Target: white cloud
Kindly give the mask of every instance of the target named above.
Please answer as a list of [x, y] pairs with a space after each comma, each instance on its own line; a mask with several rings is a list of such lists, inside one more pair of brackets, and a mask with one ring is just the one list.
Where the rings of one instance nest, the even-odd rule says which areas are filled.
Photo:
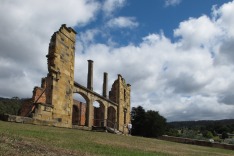
[[222, 36], [221, 35], [222, 31], [218, 26], [217, 28], [216, 24], [207, 16], [204, 15], [196, 19], [195, 18], [191, 18], [188, 20], [180, 23], [179, 28], [175, 30], [174, 31], [175, 36], [178, 37], [178, 36], [182, 38], [182, 44], [184, 48], [189, 48], [199, 46], [209, 46], [210, 44], [213, 46], [211, 42], [215, 42], [214, 38]]
[[105, 0], [104, 4], [103, 5], [103, 9], [104, 13], [108, 16], [111, 16], [113, 13], [115, 11], [120, 8], [121, 8], [126, 4], [126, 0]]
[[118, 28], [133, 28], [138, 26], [139, 25], [137, 21], [136, 21], [134, 17], [118, 17], [113, 19], [112, 18], [109, 22], [108, 20], [107, 26], [109, 27]]
[[180, 4], [182, 0], [165, 0], [165, 5], [166, 7], [171, 6], [175, 6]]
[[77, 51], [85, 52], [83, 51], [91, 44], [95, 42], [95, 38], [99, 33], [100, 35], [101, 31], [97, 29], [89, 29], [84, 32], [82, 32], [78, 33], [77, 38], [77, 49], [76, 47]]
[[[69, 2], [61, 0], [55, 1], [49, 0], [40, 0], [36, 1], [26, 0], [10, 1], [4, 0], [0, 2], [0, 35], [0, 58], [1, 62], [0, 67], [0, 71], [4, 71], [5, 74], [0, 76], [1, 88], [0, 96], [16, 96], [14, 94], [18, 92], [20, 97], [28, 97], [34, 85], [39, 85], [41, 77], [46, 76], [47, 69], [45, 56], [47, 53], [49, 40], [54, 31], [58, 29], [64, 22], [69, 26], [84, 25], [95, 19], [96, 13], [100, 8], [100, 4], [94, 1], [84, 0], [70, 0]], [[7, 75], [9, 79], [4, 79]], [[7, 62], [7, 64], [2, 64], [3, 62]]]
[[213, 8], [213, 12], [217, 25], [222, 28], [225, 33], [226, 31], [226, 35], [230, 37], [231, 35], [233, 38], [234, 34], [234, 21], [233, 16], [234, 2], [232, 1], [233, 2], [229, 2], [223, 5], [220, 8], [216, 9], [218, 8]]

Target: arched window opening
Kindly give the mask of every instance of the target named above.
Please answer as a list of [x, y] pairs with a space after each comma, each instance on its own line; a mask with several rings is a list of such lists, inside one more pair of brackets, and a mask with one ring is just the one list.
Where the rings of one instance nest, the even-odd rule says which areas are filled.
[[74, 105], [73, 104], [72, 118], [72, 124], [75, 125], [79, 125], [80, 119], [78, 106]]
[[87, 101], [82, 95], [78, 93], [74, 93], [73, 99], [73, 103], [72, 118], [72, 124], [74, 125], [83, 126], [85, 125], [86, 115], [86, 105]]
[[116, 109], [115, 111], [114, 107], [108, 107], [108, 112], [107, 116], [108, 114], [107, 119], [107, 126], [112, 128], [116, 128]]
[[93, 111], [94, 115], [93, 126], [99, 127], [103, 127], [105, 126], [104, 123], [105, 123], [104, 118], [104, 113], [105, 109], [103, 104], [96, 101], [93, 103], [94, 113]]

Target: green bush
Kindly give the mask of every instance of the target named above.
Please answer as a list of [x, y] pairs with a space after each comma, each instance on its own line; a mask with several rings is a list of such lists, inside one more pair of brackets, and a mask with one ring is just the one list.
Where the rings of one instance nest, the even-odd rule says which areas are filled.
[[225, 132], [223, 132], [222, 135], [222, 139], [224, 139], [228, 138], [228, 134]]
[[212, 132], [206, 130], [202, 133], [203, 135], [203, 137], [208, 138], [213, 138], [214, 137], [212, 133]]

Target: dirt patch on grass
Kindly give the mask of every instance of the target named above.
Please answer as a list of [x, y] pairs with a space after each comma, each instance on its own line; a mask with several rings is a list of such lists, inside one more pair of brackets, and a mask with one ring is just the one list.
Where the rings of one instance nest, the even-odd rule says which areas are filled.
[[36, 156], [62, 156], [60, 155], [74, 156], [78, 155], [83, 156], [89, 156], [92, 154], [88, 153], [85, 153], [85, 152], [69, 150], [55, 147], [52, 146], [54, 145], [43, 145], [39, 143], [23, 139], [18, 137], [14, 137], [3, 134], [1, 134], [0, 137], [0, 155], [9, 156], [7, 155], [14, 156], [23, 156], [27, 155]]

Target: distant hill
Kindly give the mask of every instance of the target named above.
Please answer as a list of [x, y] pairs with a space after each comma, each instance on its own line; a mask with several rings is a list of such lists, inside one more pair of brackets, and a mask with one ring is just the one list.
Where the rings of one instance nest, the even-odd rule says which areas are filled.
[[224, 119], [222, 120], [209, 120], [191, 121], [185, 121], [169, 122], [168, 124], [170, 128], [179, 129], [185, 128], [197, 130], [207, 130], [214, 131], [218, 133], [226, 132], [233, 133], [234, 133], [234, 119]]
[[180, 128], [178, 127], [182, 128], [185, 127], [190, 128], [198, 126], [204, 126], [218, 124], [218, 125], [221, 124], [234, 124], [234, 119], [224, 119], [222, 120], [207, 120], [191, 121], [179, 121], [171, 122], [167, 123], [171, 126], [172, 126], [176, 128]]
[[18, 115], [18, 113], [21, 107], [23, 102], [26, 99], [20, 99], [16, 97], [10, 98], [6, 98], [0, 97], [0, 114], [5, 114], [3, 113], [7, 114]]

